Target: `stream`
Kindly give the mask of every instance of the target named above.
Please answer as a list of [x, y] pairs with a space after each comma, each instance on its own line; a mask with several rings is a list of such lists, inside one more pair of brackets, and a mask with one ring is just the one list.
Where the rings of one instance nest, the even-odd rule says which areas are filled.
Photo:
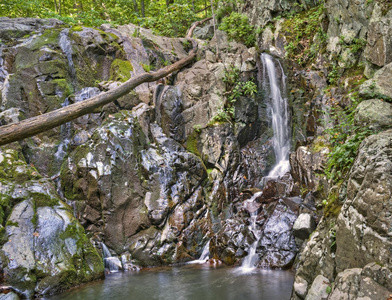
[[204, 300], [213, 299], [238, 300], [242, 299], [251, 300], [255, 299], [259, 300], [290, 299], [294, 275], [292, 271], [256, 269], [253, 273], [242, 274], [239, 268], [220, 266], [216, 267], [205, 264], [196, 265], [195, 264], [176, 267], [168, 267], [144, 269], [138, 272], [120, 272], [108, 274], [104, 280], [90, 283], [78, 288], [73, 289], [62, 294], [43, 299], [70, 300], [131, 299], [147, 299], [151, 300], [155, 299], [164, 300], [174, 299], [179, 300]]

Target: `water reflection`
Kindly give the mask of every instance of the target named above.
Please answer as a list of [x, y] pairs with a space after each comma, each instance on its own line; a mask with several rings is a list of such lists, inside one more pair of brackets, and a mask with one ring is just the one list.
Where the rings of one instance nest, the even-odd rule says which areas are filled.
[[145, 269], [139, 272], [116, 273], [108, 275], [104, 281], [94, 282], [68, 292], [44, 299], [76, 300], [123, 299], [192, 300], [215, 300], [219, 299], [236, 300], [242, 299], [251, 300], [256, 299], [260, 300], [289, 299], [293, 282], [293, 273], [289, 271], [263, 270], [249, 274], [242, 274], [235, 268], [222, 267], [214, 268], [207, 265], [188, 265], [179, 267]]

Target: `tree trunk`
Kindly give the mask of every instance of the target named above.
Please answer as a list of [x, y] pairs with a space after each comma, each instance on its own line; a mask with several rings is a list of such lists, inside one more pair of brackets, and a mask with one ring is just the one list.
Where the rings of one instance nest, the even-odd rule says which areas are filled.
[[139, 85], [145, 82], [152, 82], [164, 77], [175, 71], [179, 70], [193, 61], [196, 56], [197, 44], [194, 40], [189, 39], [193, 46], [193, 50], [191, 50], [188, 56], [169, 66], [163, 68], [155, 72], [150, 73], [146, 73], [130, 79], [118, 87], [114, 89], [80, 102], [77, 102], [65, 107], [15, 123], [0, 126], [0, 145], [4, 145], [16, 141], [29, 137], [48, 130], [75, 119], [86, 114], [94, 112], [94, 110], [113, 101], [126, 94]]
[[145, 5], [144, 0], [141, 0], [141, 13], [143, 18], [145, 18]]
[[139, 14], [137, 2], [137, 0], [133, 0], [134, 9], [135, 13]]

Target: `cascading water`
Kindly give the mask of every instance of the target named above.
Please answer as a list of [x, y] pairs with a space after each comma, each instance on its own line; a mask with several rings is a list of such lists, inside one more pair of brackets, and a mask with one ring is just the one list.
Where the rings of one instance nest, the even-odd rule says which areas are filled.
[[209, 259], [210, 252], [209, 250], [210, 240], [209, 240], [204, 247], [200, 256], [199, 259], [188, 262], [188, 264], [201, 264], [206, 263]]
[[[290, 144], [290, 134], [288, 118], [288, 106], [287, 99], [282, 96], [282, 91], [286, 90], [285, 81], [285, 75], [282, 66], [278, 63], [281, 73], [281, 79], [279, 79], [276, 70], [277, 67], [272, 56], [264, 53], [260, 56], [263, 64], [263, 89], [267, 92], [267, 96], [270, 100], [268, 104], [272, 119], [273, 139], [273, 147], [276, 159], [276, 163], [272, 170], [268, 174], [267, 178], [274, 178], [282, 176], [290, 170], [289, 158]], [[255, 268], [259, 260], [259, 256], [256, 252], [259, 241], [261, 237], [261, 231], [256, 224], [257, 214], [257, 209], [248, 209], [248, 206], [254, 205], [256, 198], [260, 196], [262, 192], [254, 194], [252, 198], [245, 201], [244, 206], [250, 213], [250, 222], [249, 229], [255, 237], [255, 241], [249, 246], [248, 254], [243, 261], [240, 269], [242, 273], [251, 273]]]
[[122, 269], [122, 265], [121, 262], [118, 257], [112, 256], [109, 250], [105, 244], [103, 243], [101, 243], [103, 255], [104, 262], [105, 268], [106, 269], [110, 272], [117, 272]]
[[290, 170], [289, 158], [290, 144], [290, 136], [288, 110], [288, 106], [287, 99], [282, 96], [281, 90], [285, 91], [285, 77], [282, 66], [279, 64], [280, 69], [282, 73], [282, 80], [279, 80], [276, 71], [276, 66], [273, 59], [269, 54], [262, 53], [261, 58], [264, 68], [264, 78], [263, 83], [265, 89], [268, 93], [271, 103], [270, 109], [272, 118], [273, 140], [273, 147], [276, 159], [276, 163], [274, 167], [269, 173], [268, 177], [275, 177], [282, 176]]
[[242, 274], [250, 273], [254, 270], [259, 259], [258, 255], [256, 253], [257, 245], [261, 236], [260, 231], [257, 226], [256, 221], [258, 213], [258, 209], [250, 209], [246, 206], [252, 206], [256, 198], [260, 196], [263, 192], [258, 192], [253, 195], [250, 199], [246, 200], [244, 204], [244, 208], [250, 212], [250, 222], [249, 229], [255, 237], [255, 241], [251, 244], [248, 250], [248, 254], [243, 261], [240, 269]]
[[[76, 72], [72, 57], [73, 52], [72, 49], [72, 45], [71, 41], [69, 37], [69, 28], [63, 30], [60, 34], [60, 38], [59, 43], [60, 47], [67, 58], [69, 71], [72, 85], [73, 89], [76, 90]], [[54, 157], [59, 161], [62, 161], [66, 154], [70, 140], [71, 136], [71, 122], [69, 122], [61, 125], [61, 140]], [[69, 105], [69, 100], [67, 97], [62, 104], [62, 108]]]
[[76, 90], [76, 72], [72, 57], [73, 53], [72, 48], [72, 43], [69, 37], [69, 28], [67, 28], [62, 31], [61, 30], [60, 36], [59, 45], [63, 52], [66, 56], [68, 61], [68, 65], [71, 79], [72, 87], [73, 85], [74, 90]]

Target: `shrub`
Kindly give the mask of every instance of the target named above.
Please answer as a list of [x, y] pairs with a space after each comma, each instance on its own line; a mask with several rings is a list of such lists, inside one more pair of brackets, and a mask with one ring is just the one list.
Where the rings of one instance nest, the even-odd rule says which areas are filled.
[[247, 16], [236, 12], [232, 12], [229, 16], [223, 18], [219, 29], [227, 32], [229, 39], [244, 43], [248, 47], [254, 46], [256, 38], [255, 37], [255, 31], [253, 26], [249, 24], [249, 21]]

